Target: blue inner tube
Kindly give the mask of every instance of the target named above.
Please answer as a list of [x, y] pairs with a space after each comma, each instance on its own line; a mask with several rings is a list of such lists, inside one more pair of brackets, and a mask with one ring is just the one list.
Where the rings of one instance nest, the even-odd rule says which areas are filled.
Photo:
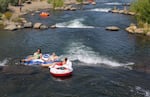
[[[33, 59], [35, 60], [31, 60], [23, 63], [26, 65], [36, 65], [47, 64], [51, 64], [55, 62], [60, 62], [62, 60], [57, 59], [59, 60], [51, 61], [44, 61], [40, 59]], [[48, 59], [50, 56], [50, 54], [43, 54], [42, 58], [43, 56], [43, 59]], [[27, 59], [27, 58], [28, 57], [24, 58]]]

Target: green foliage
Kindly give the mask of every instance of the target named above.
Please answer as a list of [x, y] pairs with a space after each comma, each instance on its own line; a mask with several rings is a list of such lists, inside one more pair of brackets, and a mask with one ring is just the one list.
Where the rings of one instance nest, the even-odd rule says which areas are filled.
[[4, 14], [0, 13], [0, 21], [2, 19], [2, 15]]
[[0, 22], [0, 29], [3, 29], [4, 27], [3, 23]]
[[8, 6], [9, 0], [0, 0], [0, 12], [5, 12], [6, 11]]
[[12, 3], [10, 4], [15, 6], [18, 5], [18, 0], [9, 0], [9, 3]]
[[82, 3], [84, 1], [82, 0], [75, 0], [78, 2]]
[[11, 5], [15, 6], [19, 5], [19, 2], [23, 3], [28, 0], [8, 0], [9, 2], [10, 4], [11, 2]]
[[132, 3], [130, 8], [132, 12], [133, 11], [137, 13], [136, 17], [138, 21], [138, 22], [142, 22], [150, 24], [150, 0], [136, 0], [136, 1]]
[[[12, 6], [13, 5], [17, 6], [19, 2], [19, 0], [0, 0], [0, 12], [4, 12], [7, 11], [8, 6], [9, 2]], [[26, 1], [27, 0], [20, 0], [22, 3]]]
[[53, 8], [60, 7], [62, 7], [64, 5], [64, 1], [62, 0], [48, 0], [47, 2], [53, 5]]
[[12, 18], [12, 13], [10, 12], [5, 12], [4, 15], [7, 20], [10, 20], [11, 16]]
[[12, 21], [15, 22], [22, 23], [22, 19], [18, 17], [18, 18], [13, 19]]

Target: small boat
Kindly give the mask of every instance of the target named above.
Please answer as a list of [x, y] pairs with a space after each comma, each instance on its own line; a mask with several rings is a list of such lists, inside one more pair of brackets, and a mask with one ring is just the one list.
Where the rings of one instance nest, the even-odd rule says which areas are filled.
[[42, 17], [46, 17], [49, 16], [49, 13], [45, 12], [44, 12], [40, 13], [41, 18]]
[[64, 77], [71, 76], [73, 71], [72, 64], [72, 62], [68, 60], [66, 64], [62, 65], [57, 64], [53, 66], [49, 66], [50, 70], [50, 74], [54, 76], [55, 77]]

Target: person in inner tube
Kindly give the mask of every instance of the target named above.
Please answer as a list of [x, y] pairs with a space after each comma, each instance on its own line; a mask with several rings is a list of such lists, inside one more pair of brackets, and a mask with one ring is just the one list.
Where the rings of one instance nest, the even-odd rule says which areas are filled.
[[54, 53], [56, 52], [53, 52], [50, 57], [46, 60], [42, 59], [43, 60], [47, 62], [52, 61], [53, 62], [57, 60], [58, 60], [58, 56]]
[[52, 67], [59, 66], [64, 66], [67, 62], [68, 59], [66, 57], [63, 61], [54, 63], [53, 65], [52, 63]]
[[65, 65], [66, 64], [68, 59], [66, 58], [61, 62], [57, 62], [56, 65], [61, 66]]
[[25, 62], [30, 61], [36, 59], [41, 59], [42, 57], [42, 53], [40, 48], [39, 47], [35, 53], [34, 51], [34, 54], [30, 56], [29, 55], [26, 59], [22, 59], [21, 62]]

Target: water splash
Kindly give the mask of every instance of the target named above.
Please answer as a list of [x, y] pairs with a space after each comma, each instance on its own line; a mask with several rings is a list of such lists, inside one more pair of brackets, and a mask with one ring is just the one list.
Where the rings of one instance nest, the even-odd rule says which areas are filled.
[[141, 87], [137, 86], [136, 85], [135, 89], [137, 93], [143, 95], [145, 97], [150, 97], [150, 91], [148, 90], [142, 89]]
[[74, 42], [76, 43], [72, 43], [68, 46], [67, 51], [68, 51], [67, 54], [63, 56], [64, 58], [64, 56], [67, 57], [72, 60], [77, 60], [81, 62], [88, 64], [86, 65], [90, 64], [88, 65], [92, 64], [96, 66], [98, 65], [96, 64], [103, 64], [115, 67], [122, 66], [133, 65], [133, 63], [120, 63], [115, 60], [111, 58], [106, 57], [99, 55], [99, 53], [93, 51], [92, 48], [88, 47], [84, 45], [80, 42]]
[[0, 66], [5, 66], [6, 64], [7, 62], [8, 64], [8, 60], [6, 59], [2, 60], [4, 61], [0, 61]]
[[63, 28], [95, 28], [92, 26], [87, 26], [82, 23], [84, 20], [85, 19], [80, 18], [82, 19], [75, 19], [67, 22], [59, 23], [56, 24], [56, 27]]
[[110, 8], [94, 8], [96, 9], [87, 10], [89, 11], [102, 12], [108, 12], [112, 9]]

